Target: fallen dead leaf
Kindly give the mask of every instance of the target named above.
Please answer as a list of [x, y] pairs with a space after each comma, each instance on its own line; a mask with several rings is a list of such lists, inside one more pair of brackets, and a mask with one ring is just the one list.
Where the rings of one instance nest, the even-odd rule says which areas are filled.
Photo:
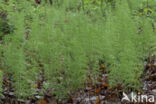
[[107, 88], [109, 87], [108, 83], [102, 84], [102, 87], [100, 88], [104, 88], [102, 89]]
[[4, 74], [5, 70], [6, 69], [0, 69]]
[[98, 88], [94, 91], [99, 94], [101, 90], [99, 89], [101, 88]]
[[94, 104], [100, 104], [100, 97], [98, 96], [95, 101]]
[[68, 21], [65, 17], [64, 22], [68, 22]]
[[95, 91], [94, 90], [90, 90], [89, 94], [92, 95], [96, 94], [95, 93]]
[[106, 70], [106, 68], [103, 64], [102, 66], [101, 64], [100, 69]]
[[42, 99], [38, 101], [37, 104], [47, 104], [47, 101], [43, 99]]

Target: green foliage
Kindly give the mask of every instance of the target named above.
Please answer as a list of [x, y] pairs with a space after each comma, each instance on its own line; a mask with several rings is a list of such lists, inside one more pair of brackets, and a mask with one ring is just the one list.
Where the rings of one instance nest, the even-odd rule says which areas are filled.
[[4, 72], [0, 71], [0, 96], [3, 97], [4, 97], [2, 93], [3, 91], [2, 87], [3, 81], [3, 73]]
[[115, 1], [113, 0], [83, 0], [84, 2], [85, 8], [88, 9], [97, 9], [98, 8], [105, 3], [110, 4], [111, 4]]
[[152, 26], [149, 19], [146, 19], [144, 17], [141, 24], [142, 28], [141, 36], [139, 37], [141, 41], [140, 44], [144, 46], [145, 47], [142, 47], [143, 56], [146, 57], [147, 57], [153, 54], [155, 51], [154, 49], [156, 48], [156, 41], [155, 43], [156, 38], [154, 32], [152, 28]]
[[[103, 1], [87, 0], [82, 1], [84, 4], [84, 8], [93, 8], [88, 6], [93, 4], [97, 6], [102, 5], [100, 8], [104, 9], [102, 3], [106, 4], [107, 9], [105, 10], [106, 18], [102, 18], [101, 14], [96, 13], [90, 17], [82, 11], [77, 12], [76, 10], [79, 5], [79, 1], [67, 0], [63, 2], [56, 0], [55, 3], [58, 2], [59, 8], [57, 6], [51, 7], [43, 5], [38, 6], [34, 6], [32, 2], [22, 0], [16, 1], [10, 0], [7, 6], [6, 5], [10, 23], [15, 25], [14, 32], [9, 35], [4, 36], [4, 42], [0, 44], [3, 48], [0, 48], [0, 67], [5, 67], [6, 71], [12, 78], [13, 86], [18, 97], [24, 97], [32, 96], [32, 94], [35, 90], [34, 86], [36, 86], [41, 79], [45, 79], [41, 82], [43, 83], [41, 95], [50, 90], [52, 94], [56, 94], [57, 97], [62, 98], [67, 97], [69, 93], [83, 87], [83, 85], [86, 81], [88, 74], [92, 77], [95, 83], [99, 73], [99, 60], [102, 60], [107, 67], [110, 74], [109, 81], [112, 86], [122, 82], [125, 89], [133, 88], [133, 90], [139, 90], [141, 84], [139, 80], [142, 70], [143, 60], [151, 54], [156, 45], [155, 43], [156, 37], [154, 34], [150, 21], [145, 18], [141, 19], [141, 17], [135, 18], [132, 11], [133, 8], [138, 8], [139, 3], [137, 1], [129, 3], [125, 0], [116, 1], [115, 7], [111, 7], [114, 0]], [[138, 5], [136, 7], [132, 7], [134, 2]], [[143, 30], [139, 33], [138, 28]], [[0, 73], [0, 78], [4, 75]], [[1, 81], [0, 82], [0, 86], [2, 86]]]
[[[77, 16], [76, 17], [74, 13], [68, 13], [67, 17], [63, 14], [64, 11], [53, 9], [47, 9], [46, 19], [46, 23], [43, 22], [41, 23], [39, 18], [35, 18], [35, 20], [33, 24], [32, 25], [32, 30], [30, 33], [30, 39], [28, 45], [28, 49], [30, 49], [30, 51], [35, 51], [37, 54], [36, 59], [40, 61], [44, 66], [43, 70], [44, 68], [45, 77], [47, 80], [45, 83], [45, 87], [47, 86], [51, 88], [56, 88], [54, 92], [55, 92], [58, 97], [62, 97], [71, 91], [78, 88], [83, 87], [84, 80], [87, 75], [90, 71], [90, 70], [95, 73], [97, 71], [93, 68], [95, 67], [97, 69], [97, 65], [98, 59], [97, 61], [96, 51], [98, 50], [95, 50], [98, 45], [94, 45], [94, 40], [92, 39], [98, 38], [95, 34], [94, 30], [93, 25], [88, 24], [87, 26], [83, 23], [88, 22], [86, 17], [81, 15], [82, 14], [76, 14]], [[88, 70], [88, 65], [86, 64], [90, 64], [92, 69]], [[77, 27], [71, 27], [71, 25], [75, 25]], [[40, 22], [43, 26], [39, 26]], [[40, 31], [38, 30], [40, 27]]]
[[14, 29], [14, 27], [10, 22], [8, 18], [8, 15], [7, 11], [8, 9], [5, 3], [3, 3], [5, 2], [0, 0], [0, 4], [1, 2], [0, 7], [0, 42], [5, 35], [13, 33]]
[[32, 88], [30, 87], [31, 83], [31, 79], [29, 79], [28, 73], [29, 73], [27, 69], [26, 59], [25, 55], [25, 51], [24, 46], [25, 48], [25, 42], [24, 44], [25, 39], [24, 34], [25, 30], [23, 22], [24, 21], [23, 14], [19, 15], [15, 12], [14, 18], [15, 16], [16, 18], [16, 20], [14, 20], [16, 28], [17, 28], [14, 33], [10, 35], [5, 37], [4, 39], [5, 43], [4, 52], [4, 56], [5, 68], [8, 69], [7, 72], [8, 73], [12, 76], [13, 85], [12, 85], [15, 89], [16, 96], [23, 98], [26, 97], [30, 96], [32, 91], [31, 92]]
[[4, 36], [5, 35], [13, 33], [14, 30], [14, 26], [11, 24], [10, 24], [8, 20], [0, 19], [0, 39], [1, 41]]

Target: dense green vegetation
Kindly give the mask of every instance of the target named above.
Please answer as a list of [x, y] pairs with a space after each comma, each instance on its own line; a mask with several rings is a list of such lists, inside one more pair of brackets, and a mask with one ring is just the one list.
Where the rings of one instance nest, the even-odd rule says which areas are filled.
[[63, 2], [60, 0], [53, 0], [54, 4], [52, 6], [43, 2], [39, 5], [35, 4], [34, 0], [9, 0], [8, 2], [4, 2], [4, 0], [0, 0], [0, 16], [1, 14], [0, 23], [0, 78], [0, 93], [2, 96], [3, 88], [2, 90], [3, 82], [3, 76], [7, 74], [11, 76], [12, 86], [17, 96], [21, 98], [26, 98], [32, 96], [35, 92], [36, 85], [43, 80], [42, 90], [39, 94], [43, 95], [47, 90], [54, 94], [60, 98], [64, 98], [68, 96], [68, 94], [80, 88], [83, 88], [84, 83], [89, 80], [88, 75], [92, 77], [94, 82], [96, 82], [99, 74], [99, 61], [109, 70], [109, 82], [110, 86], [114, 86], [121, 82], [125, 90], [133, 89], [134, 90], [140, 90], [141, 84], [139, 79], [143, 71], [145, 59], [154, 53], [156, 46], [155, 24], [156, 18], [154, 3], [156, 5], [156, 0], [82, 0], [66, 0]]

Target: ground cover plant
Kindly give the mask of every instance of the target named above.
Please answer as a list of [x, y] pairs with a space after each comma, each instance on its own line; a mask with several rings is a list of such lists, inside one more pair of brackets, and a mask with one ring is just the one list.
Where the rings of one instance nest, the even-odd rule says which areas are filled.
[[[48, 97], [55, 97], [58, 103], [64, 103], [59, 100], [71, 98], [71, 95], [83, 89], [88, 85], [93, 86], [100, 82], [102, 72], [109, 74], [107, 81], [104, 86], [112, 89], [121, 86], [122, 91], [111, 90], [118, 95], [123, 91], [127, 92], [136, 91], [142, 92], [143, 83], [140, 78], [145, 75], [144, 70], [147, 63], [149, 65], [147, 59], [152, 56], [156, 55], [155, 13], [155, 9], [156, 0], [117, 0], [76, 0], [78, 1], [70, 0], [53, 0], [53, 2], [44, 0], [0, 0], [0, 77], [0, 97], [1, 103], [7, 104], [6, 100], [10, 98], [9, 103], [15, 104], [28, 101], [31, 104], [33, 100], [36, 104], [44, 104], [48, 103], [44, 100]], [[155, 62], [149, 66], [155, 67]], [[93, 104], [100, 104], [97, 100]], [[95, 91], [99, 93], [99, 90]]]

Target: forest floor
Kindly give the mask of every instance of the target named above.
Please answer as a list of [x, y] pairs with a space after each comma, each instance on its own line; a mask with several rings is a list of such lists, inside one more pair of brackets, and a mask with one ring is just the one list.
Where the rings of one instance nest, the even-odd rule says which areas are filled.
[[[13, 90], [11, 84], [11, 79], [8, 78], [8, 75], [5, 75], [3, 81], [4, 87], [3, 85], [5, 99], [1, 98], [2, 100], [1, 104], [154, 104], [156, 103], [139, 103], [135, 103], [124, 101], [121, 103], [121, 99], [123, 98], [123, 91], [122, 84], [118, 84], [118, 85], [114, 87], [110, 87], [108, 84], [109, 80], [109, 72], [108, 72], [106, 67], [101, 65], [100, 68], [100, 72], [101, 70], [100, 76], [97, 82], [97, 83], [92, 84], [94, 83], [91, 80], [85, 84], [85, 89], [80, 89], [77, 91], [69, 95], [69, 98], [61, 100], [56, 99], [56, 98], [57, 97], [49, 95], [47, 90], [47, 93], [43, 96], [41, 96], [37, 93], [34, 94], [35, 98], [30, 98], [26, 100], [16, 98]], [[146, 95], [154, 95], [156, 99], [156, 56], [151, 56], [150, 58], [146, 60], [147, 62], [147, 63], [144, 67], [144, 76], [143, 74], [141, 80], [143, 84], [143, 85], [141, 94]], [[39, 92], [41, 90], [38, 86], [36, 89]]]

